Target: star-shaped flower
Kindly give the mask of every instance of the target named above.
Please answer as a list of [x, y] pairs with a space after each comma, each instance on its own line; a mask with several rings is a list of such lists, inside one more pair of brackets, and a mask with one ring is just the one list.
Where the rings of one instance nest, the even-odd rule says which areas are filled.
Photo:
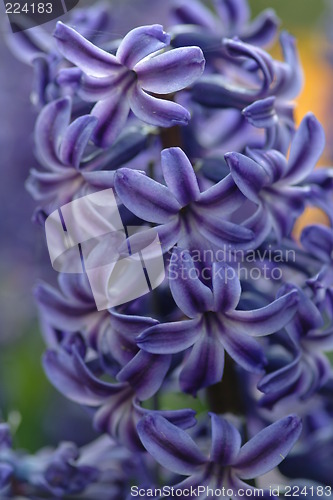
[[137, 339], [138, 345], [147, 352], [159, 354], [173, 354], [191, 348], [191, 352], [186, 359], [180, 375], [180, 384], [183, 391], [195, 394], [200, 389], [221, 381], [224, 369], [224, 350], [243, 368], [254, 373], [262, 373], [266, 360], [262, 349], [252, 336], [261, 336], [273, 333], [289, 322], [297, 309], [298, 295], [295, 290], [279, 298], [263, 308], [252, 310], [236, 310], [241, 294], [241, 285], [235, 270], [224, 263], [213, 263], [212, 280], [212, 290], [199, 279], [197, 270], [188, 251], [175, 248], [170, 263], [169, 283], [175, 301], [180, 309], [191, 319], [177, 322], [154, 325], [141, 333]]
[[[177, 243], [182, 247], [197, 250], [203, 250], [209, 248], [219, 249], [229, 245], [239, 248], [248, 248], [255, 236], [257, 225], [262, 223], [259, 219], [254, 219], [246, 226], [233, 223], [228, 220], [228, 216], [233, 213], [246, 199], [237, 188], [230, 174], [215, 185], [201, 193], [196, 175], [188, 158], [180, 148], [169, 148], [162, 151], [161, 156], [161, 164], [166, 186], [150, 178], [143, 173], [125, 168], [121, 168], [116, 173], [114, 183], [117, 194], [125, 206], [132, 212], [143, 220], [159, 224], [157, 228], [163, 251], [166, 251]], [[137, 238], [133, 236], [132, 241]]]
[[200, 47], [186, 47], [155, 54], [169, 45], [170, 37], [160, 25], [143, 26], [134, 29], [127, 34], [121, 42], [115, 56], [95, 46], [74, 30], [59, 21], [54, 34], [60, 52], [82, 72], [70, 70], [59, 75], [59, 82], [67, 84], [74, 79], [78, 85], [78, 93], [85, 101], [96, 102], [91, 114], [99, 119], [93, 136], [95, 143], [103, 147], [111, 144], [119, 134], [126, 122], [130, 110], [142, 121], [160, 127], [170, 127], [176, 125], [186, 125], [190, 118], [189, 112], [180, 105], [169, 100], [157, 98], [150, 94], [170, 94], [185, 88], [199, 78], [204, 70], [205, 61]]
[[[292, 448], [300, 435], [302, 426], [300, 418], [295, 415], [289, 415], [262, 430], [241, 447], [241, 437], [237, 429], [223, 418], [211, 413], [212, 440], [209, 458], [204, 454], [188, 434], [158, 415], [148, 415], [141, 420], [138, 425], [138, 433], [143, 444], [149, 453], [164, 467], [178, 474], [189, 477], [177, 485], [175, 489], [183, 490], [183, 496], [178, 496], [185, 499], [188, 489], [200, 486], [215, 489], [225, 488], [233, 491], [232, 500], [240, 500], [241, 496], [237, 493], [242, 489], [248, 490], [255, 489], [243, 481], [255, 478], [268, 472], [281, 463]], [[263, 498], [272, 498], [269, 491], [265, 491]], [[221, 498], [220, 494], [211, 498]], [[204, 494], [199, 498], [207, 498]], [[252, 494], [256, 497], [256, 491]]]

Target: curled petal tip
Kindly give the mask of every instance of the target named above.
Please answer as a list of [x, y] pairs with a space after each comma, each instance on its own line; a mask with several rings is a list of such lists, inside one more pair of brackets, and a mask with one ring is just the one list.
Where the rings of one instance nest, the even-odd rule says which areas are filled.
[[297, 41], [296, 39], [293, 35], [286, 31], [282, 31], [280, 35], [280, 39], [281, 43], [287, 42], [293, 44], [295, 47], [297, 43]]
[[56, 27], [53, 33], [53, 36], [56, 38], [61, 39], [59, 40], [63, 39], [63, 35], [66, 33], [69, 28], [61, 21], [59, 21], [56, 23]]

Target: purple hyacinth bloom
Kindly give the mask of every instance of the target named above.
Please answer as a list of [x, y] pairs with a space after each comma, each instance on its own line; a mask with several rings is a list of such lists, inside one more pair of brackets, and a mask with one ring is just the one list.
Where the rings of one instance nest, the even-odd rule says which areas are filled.
[[333, 226], [332, 194], [333, 192], [333, 168], [321, 167], [323, 168], [318, 168], [313, 172], [310, 175], [306, 180], [306, 182], [309, 188], [309, 192], [307, 194], [308, 202], [313, 206], [318, 207], [326, 213], [330, 221], [330, 225]]
[[57, 497], [62, 497], [65, 495], [70, 495], [79, 493], [83, 491], [92, 483], [98, 480], [99, 470], [95, 467], [87, 465], [81, 465], [77, 463], [80, 457], [79, 449], [72, 443], [61, 443], [51, 456], [44, 472], [45, 487]]
[[[205, 76], [198, 82], [194, 84], [191, 94], [194, 100], [207, 108], [215, 109], [239, 110], [240, 118], [258, 128], [264, 128], [266, 132], [266, 147], [277, 149], [286, 154], [294, 131], [294, 120], [293, 115], [294, 105], [292, 101], [299, 93], [302, 87], [303, 77], [294, 39], [288, 33], [282, 33], [280, 41], [284, 58], [283, 62], [274, 59], [266, 52], [258, 47], [243, 42], [238, 39], [223, 39], [223, 45], [227, 58], [223, 71]], [[261, 144], [260, 135], [256, 142]]]
[[272, 370], [262, 378], [258, 385], [259, 390], [265, 393], [259, 404], [271, 408], [276, 402], [288, 397], [293, 399], [298, 398], [302, 400], [307, 399], [322, 387], [332, 375], [332, 370], [328, 359], [322, 351], [330, 351], [333, 347], [333, 332], [332, 327], [324, 328], [324, 321], [321, 313], [308, 296], [299, 288], [293, 285], [285, 285], [281, 288], [280, 293], [286, 293], [296, 289], [300, 297], [298, 309], [295, 315], [285, 327], [292, 342], [283, 341], [292, 357], [278, 369]]
[[[156, 228], [164, 252], [177, 244], [183, 248], [196, 249], [218, 249], [228, 245], [238, 248], [249, 248], [254, 240], [257, 227], [261, 225], [261, 221], [255, 218], [249, 222], [248, 226], [235, 224], [228, 220], [228, 216], [234, 212], [246, 199], [243, 194], [239, 191], [230, 175], [205, 191], [200, 192], [197, 178], [192, 166], [184, 152], [179, 148], [170, 148], [162, 151], [161, 156], [162, 171], [167, 186], [161, 184], [138, 171], [122, 168], [116, 172], [114, 184], [119, 198], [130, 211], [142, 219], [160, 225]], [[138, 238], [135, 236], [130, 239], [131, 244]]]
[[76, 198], [97, 191], [113, 187], [114, 170], [120, 165], [125, 164], [147, 147], [147, 133], [134, 128], [124, 132], [108, 151], [92, 150], [89, 143], [98, 121], [96, 117], [89, 115], [82, 115], [70, 123], [72, 106], [71, 99], [67, 97], [56, 100], [44, 107], [37, 120], [35, 132], [36, 155], [44, 169], [42, 170], [32, 169], [26, 185], [33, 198], [38, 201], [48, 214], [54, 210]]
[[44, 209], [49, 213], [75, 198], [91, 192], [113, 186], [113, 171], [107, 171], [96, 172], [103, 164], [103, 158], [85, 161], [87, 154], [87, 147], [97, 123], [97, 118], [90, 115], [81, 116], [70, 123], [72, 105], [69, 97], [54, 101], [44, 107], [37, 120], [35, 132], [36, 155], [45, 170], [31, 169], [27, 184], [27, 188], [34, 199], [39, 201]]
[[60, 274], [58, 279], [59, 290], [45, 283], [41, 283], [35, 287], [34, 292], [42, 322], [44, 336], [48, 347], [55, 348], [61, 343], [68, 333], [80, 332], [88, 346], [100, 354], [102, 363], [108, 361], [103, 357], [106, 350], [117, 365], [123, 366], [127, 363], [137, 354], [138, 350], [135, 337], [144, 330], [158, 322], [152, 318], [130, 314], [121, 313], [115, 310], [97, 311], [96, 305], [87, 276], [83, 274]]
[[[241, 436], [236, 428], [225, 419], [212, 413], [211, 418], [212, 433], [210, 453], [208, 458], [187, 433], [173, 425], [160, 416], [148, 415], [138, 423], [138, 433], [147, 451], [164, 467], [174, 472], [189, 477], [174, 487], [183, 490], [183, 496], [178, 496], [185, 499], [189, 488], [196, 488], [200, 485], [216, 489], [223, 488], [233, 490], [233, 495], [219, 494], [211, 498], [231, 497], [235, 500], [241, 499], [237, 492], [242, 488], [255, 490], [243, 481], [255, 478], [268, 472], [279, 465], [292, 448], [299, 437], [302, 426], [300, 418], [295, 415], [290, 415], [279, 420], [261, 431], [241, 447]], [[269, 491], [265, 491], [263, 498], [272, 498]], [[257, 496], [254, 490], [252, 496]], [[205, 494], [201, 498], [207, 498]]]
[[137, 338], [138, 345], [148, 352], [159, 354], [173, 354], [191, 348], [180, 375], [180, 384], [183, 391], [195, 394], [200, 389], [221, 381], [224, 369], [224, 350], [244, 369], [256, 373], [262, 373], [266, 362], [263, 350], [252, 337], [267, 335], [277, 331], [290, 321], [297, 308], [298, 296], [296, 291], [291, 292], [262, 308], [248, 311], [236, 309], [241, 295], [241, 285], [234, 269], [224, 263], [213, 263], [212, 290], [199, 279], [192, 259], [188, 251], [175, 248], [170, 262], [169, 281], [172, 294], [179, 308], [191, 319], [178, 322], [160, 324], [150, 327]]
[[[103, 381], [96, 377], [84, 360], [85, 353], [72, 342], [55, 350], [48, 350], [44, 355], [43, 364], [46, 374], [52, 384], [69, 399], [79, 404], [97, 409], [94, 415], [94, 427], [100, 432], [107, 433], [119, 442], [134, 451], [142, 451], [142, 446], [136, 431], [136, 425], [139, 419], [150, 411], [141, 406], [141, 402], [151, 398], [159, 389], [169, 368], [170, 362], [170, 356], [152, 355], [141, 350], [117, 374], [115, 383]], [[178, 425], [185, 428], [195, 425], [194, 411], [189, 409], [184, 410], [166, 411], [158, 412]]]
[[[38, 109], [47, 103], [62, 96], [62, 90], [59, 86], [56, 80], [57, 74], [60, 68], [68, 66], [68, 61], [67, 63], [57, 49], [55, 40], [48, 31], [39, 26], [35, 26], [31, 29], [25, 30], [18, 32], [13, 36], [7, 36], [7, 44], [17, 58], [26, 64], [33, 66], [34, 74], [33, 87], [31, 97], [33, 103]], [[80, 34], [99, 46], [107, 42], [111, 23], [112, 23], [109, 6], [98, 4], [90, 7], [78, 8], [71, 11], [68, 22], [75, 27]], [[78, 109], [82, 111], [82, 102], [78, 105]]]
[[[99, 121], [92, 137], [96, 144], [103, 147], [111, 144], [119, 134], [126, 122], [130, 109], [141, 120], [154, 126], [169, 127], [176, 125], [186, 125], [190, 118], [189, 112], [180, 105], [168, 100], [157, 98], [147, 92], [155, 94], [168, 94], [184, 89], [200, 77], [204, 69], [205, 62], [201, 49], [197, 47], [189, 47], [176, 49], [159, 54], [155, 54], [169, 45], [170, 37], [160, 25], [145, 26], [136, 28], [128, 33], [119, 45], [115, 56], [96, 47], [73, 29], [58, 21], [54, 35], [61, 53], [82, 71], [78, 79], [78, 93], [84, 100], [96, 103], [91, 112]], [[66, 83], [67, 74], [59, 75], [59, 81]], [[69, 78], [74, 75], [71, 71]]]
[[332, 264], [333, 248], [333, 232], [331, 228], [319, 224], [317, 225], [311, 225], [304, 228], [301, 235], [301, 242], [303, 247], [312, 255], [317, 258], [322, 265], [318, 273], [307, 281], [308, 286], [311, 288], [314, 294], [314, 300], [319, 309], [324, 313], [328, 314], [331, 320], [333, 317], [333, 268]]
[[38, 307], [44, 332], [44, 336], [49, 347], [57, 347], [58, 343], [62, 340], [61, 332], [81, 332], [90, 348], [97, 349], [100, 336], [109, 326], [109, 315], [107, 311], [97, 311], [95, 302], [93, 297], [88, 279], [85, 274], [60, 274], [58, 278], [59, 290], [45, 283], [40, 283], [35, 287], [34, 292]]
[[[302, 88], [303, 76], [295, 44], [295, 39], [284, 31], [281, 35], [280, 41], [284, 57], [284, 62], [275, 60], [264, 50], [236, 39], [224, 39], [223, 44], [227, 53], [236, 66], [239, 66], [239, 77], [235, 83], [232, 79], [234, 73], [230, 72], [232, 76], [216, 74], [206, 76], [194, 85], [192, 93], [194, 99], [203, 105], [209, 107], [242, 109], [259, 99], [275, 96], [279, 102], [285, 103], [296, 97]], [[254, 70], [256, 74], [255, 79], [253, 74]], [[253, 82], [257, 83], [254, 89]]]
[[0, 490], [1, 490], [9, 485], [11, 480], [14, 473], [15, 466], [11, 451], [12, 443], [12, 439], [10, 431], [9, 425], [5, 423], [0, 423]]
[[227, 153], [225, 157], [233, 178], [241, 192], [252, 202], [258, 206], [258, 210], [261, 214], [262, 225], [261, 234], [257, 233], [257, 244], [260, 244], [273, 228], [278, 239], [290, 235], [297, 217], [304, 211], [306, 199], [306, 186], [299, 186], [302, 182], [306, 183], [307, 178], [314, 168], [324, 149], [325, 139], [323, 128], [313, 114], [309, 113], [302, 121], [293, 139], [288, 160], [278, 151], [247, 150], [247, 156], [237, 152]]
[[183, 0], [179, 0], [174, 5], [171, 13], [176, 23], [172, 30], [172, 45], [176, 47], [190, 45], [197, 45], [201, 47], [208, 61], [214, 59], [223, 57], [222, 38], [237, 36], [245, 42], [256, 45], [263, 46], [272, 42], [277, 32], [279, 21], [274, 11], [269, 8], [260, 13], [257, 18], [250, 22], [250, 12], [248, 4], [246, 0], [214, 0], [214, 13], [202, 3], [196, 0], [189, 2]]

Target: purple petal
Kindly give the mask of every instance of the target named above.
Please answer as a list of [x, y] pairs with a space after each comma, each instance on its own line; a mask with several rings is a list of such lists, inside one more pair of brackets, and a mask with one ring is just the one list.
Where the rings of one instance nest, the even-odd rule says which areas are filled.
[[188, 250], [182, 250], [179, 248], [174, 248], [170, 262], [169, 273], [169, 283], [172, 295], [179, 308], [189, 317], [193, 318], [205, 311], [211, 310], [213, 306], [213, 295], [210, 289], [201, 282], [198, 276], [198, 272], [195, 266]]
[[46, 374], [51, 383], [63, 394], [69, 399], [79, 404], [91, 406], [97, 406], [102, 403], [111, 396], [121, 391], [127, 384], [109, 384], [95, 378], [87, 368], [79, 355], [74, 351], [71, 355], [64, 351], [57, 352], [49, 350], [44, 354], [43, 361], [43, 366]]
[[137, 84], [129, 93], [128, 97], [131, 109], [138, 118], [144, 122], [155, 126], [168, 128], [178, 125], [188, 125], [190, 118], [190, 113], [182, 106], [174, 102], [153, 97], [144, 92]]
[[255, 373], [262, 373], [267, 362], [262, 348], [258, 342], [245, 333], [238, 330], [233, 326], [224, 321], [220, 334], [220, 340], [228, 354], [241, 366], [246, 370]]
[[86, 309], [87, 313], [89, 309], [96, 310], [94, 300], [89, 281], [87, 275], [83, 274], [59, 274], [58, 277], [59, 286], [63, 294], [73, 303], [83, 304]]
[[199, 47], [180, 47], [156, 56], [150, 59], [141, 62], [135, 66], [135, 70], [138, 76], [139, 85], [145, 90], [151, 92], [159, 94], [169, 94], [183, 89], [189, 86], [201, 76], [204, 70], [205, 64], [205, 60], [202, 52]]
[[133, 399], [133, 405], [136, 412], [141, 418], [149, 414], [159, 415], [163, 417], [173, 424], [182, 429], [190, 428], [196, 425], [196, 421], [195, 416], [196, 412], [191, 409], [167, 410], [155, 410], [152, 412], [151, 410], [142, 407], [137, 399]]
[[121, 382], [127, 382], [132, 386], [140, 400], [146, 400], [154, 395], [160, 387], [169, 368], [171, 360], [171, 356], [162, 355], [164, 356], [154, 355], [140, 350], [136, 355], [117, 375], [117, 379]]
[[81, 75], [77, 92], [82, 99], [89, 102], [96, 102], [100, 100], [104, 100], [120, 91], [120, 89], [125, 87], [127, 82], [133, 81], [133, 77], [126, 68], [122, 68], [117, 73], [117, 74], [104, 77], [96, 77], [84, 74]]
[[115, 188], [117, 193], [121, 200], [128, 209], [136, 215], [146, 221], [158, 223], [163, 223], [167, 222], [177, 214], [181, 207], [168, 188], [162, 185], [140, 172], [126, 168], [122, 168], [117, 171], [115, 177]]
[[276, 15], [274, 9], [266, 9], [258, 15], [246, 30], [246, 34], [241, 37], [247, 43], [263, 47], [271, 43], [277, 34], [280, 23], [279, 19]]
[[286, 187], [277, 189], [271, 189], [267, 201], [267, 207], [270, 213], [273, 226], [278, 240], [284, 237], [290, 236], [297, 218], [302, 214], [305, 208], [305, 192], [303, 188], [293, 187]]
[[86, 147], [97, 124], [97, 118], [89, 115], [85, 115], [78, 118], [69, 126], [63, 139], [60, 147], [59, 156], [61, 160], [64, 164], [71, 165], [78, 169]]
[[46, 284], [39, 284], [34, 289], [34, 295], [38, 303], [42, 315], [46, 317], [51, 324], [66, 331], [77, 331], [83, 329], [85, 325], [89, 322], [89, 318], [96, 314], [96, 307], [93, 302], [89, 305], [84, 302], [74, 302], [61, 294], [59, 291]]
[[119, 330], [128, 337], [133, 339], [140, 333], [151, 326], [158, 324], [158, 321], [152, 318], [134, 315], [121, 314], [115, 310], [110, 310], [110, 321], [113, 329]]
[[155, 25], [138, 27], [130, 31], [124, 38], [119, 46], [116, 56], [121, 63], [131, 69], [141, 60], [150, 54], [166, 47], [170, 42], [170, 37], [167, 33], [163, 31], [163, 26], [156, 24]]
[[[71, 67], [65, 68], [60, 69], [56, 77], [56, 81], [61, 88], [62, 86], [65, 93], [71, 92], [69, 93], [74, 94], [78, 91], [83, 73], [79, 68], [75, 67]], [[94, 78], [94, 80], [99, 80], [101, 79]], [[45, 93], [45, 88], [44, 91]]]
[[318, 350], [323, 351], [333, 351], [333, 331], [330, 327], [329, 329], [319, 333], [315, 331], [308, 333], [305, 340], [307, 348], [312, 351]]
[[275, 62], [275, 81], [271, 89], [271, 93], [278, 96], [282, 99], [291, 101], [296, 98], [302, 89], [303, 83], [303, 72], [298, 53], [295, 38], [287, 32], [282, 32], [280, 36], [280, 43], [282, 50], [284, 62]]
[[80, 171], [81, 175], [88, 185], [94, 188], [99, 188], [98, 190], [108, 189], [114, 187], [114, 180], [115, 172], [111, 171], [96, 171], [90, 172]]
[[182, 206], [186, 205], [193, 201], [195, 201], [200, 197], [200, 192], [197, 179], [192, 166], [189, 160], [183, 151], [179, 148], [169, 148], [163, 150], [161, 154], [161, 162], [163, 174], [166, 184]]
[[242, 113], [248, 122], [254, 126], [260, 128], [268, 128], [272, 127], [278, 123], [278, 116], [275, 109], [275, 97], [273, 96], [267, 98], [255, 101], [255, 102], [243, 109]]
[[189, 475], [194, 474], [201, 466], [207, 462], [207, 458], [203, 455], [195, 443], [186, 432], [172, 424], [162, 417], [157, 415], [148, 415], [139, 422], [137, 428], [140, 438], [144, 446], [160, 465], [178, 474]]
[[322, 225], [314, 225], [306, 226], [303, 230], [301, 236], [301, 242], [303, 247], [309, 252], [316, 257], [321, 261], [328, 264], [331, 263], [333, 252], [333, 233], [332, 229]]
[[292, 141], [289, 157], [288, 166], [288, 173], [284, 180], [291, 184], [295, 184], [303, 180], [311, 173], [322, 154], [325, 146], [325, 134], [322, 126], [312, 113], [308, 113], [303, 119]]
[[258, 389], [264, 393], [276, 392], [292, 384], [296, 381], [300, 374], [301, 369], [300, 360], [300, 355], [298, 355], [292, 362], [275, 371], [264, 376], [261, 380], [258, 385]]
[[209, 108], [216, 109], [226, 109], [235, 108], [241, 111], [244, 107], [248, 105], [256, 99], [260, 98], [262, 94], [260, 90], [245, 91], [243, 87], [237, 86], [226, 81], [224, 77], [217, 75], [209, 75], [207, 76], [203, 76], [199, 81], [194, 84], [191, 94], [194, 101]]
[[214, 216], [209, 216], [209, 213], [199, 215], [196, 211], [196, 217], [198, 224], [198, 230], [202, 236], [212, 243], [223, 249], [228, 245], [232, 246], [232, 248], [248, 248], [252, 243], [255, 235], [252, 229], [230, 222]]
[[213, 284], [214, 306], [214, 310], [218, 312], [232, 310], [236, 308], [239, 302], [241, 294], [241, 285], [236, 271], [228, 265], [222, 262], [213, 263]]
[[120, 253], [124, 252], [127, 253], [128, 249], [128, 244], [131, 249], [131, 253], [133, 254], [142, 250], [146, 246], [148, 241], [151, 242], [156, 238], [157, 233], [159, 238], [163, 254], [169, 250], [177, 243], [181, 226], [180, 223], [179, 218], [175, 217], [169, 222], [141, 232], [139, 232], [131, 236], [125, 241], [124, 245], [119, 248]]
[[290, 283], [287, 283], [279, 289], [277, 296], [291, 291], [298, 292], [299, 300], [297, 311], [292, 320], [286, 327], [289, 334], [295, 342], [299, 342], [303, 338], [307, 336], [308, 332], [314, 329], [323, 327], [323, 319], [321, 313], [311, 299], [301, 289]]
[[277, 299], [270, 304], [262, 308], [250, 311], [242, 311], [238, 310], [227, 312], [226, 316], [232, 320], [232, 324], [237, 328], [245, 332], [249, 335], [256, 336], [261, 336], [273, 333], [279, 330], [287, 324], [292, 318], [297, 310], [299, 299], [298, 291], [294, 290], [289, 293]]
[[3, 461], [0, 465], [0, 489], [2, 489], [8, 486], [10, 486], [11, 479], [13, 475], [15, 470], [13, 465], [10, 464]]
[[122, 391], [110, 398], [108, 403], [101, 406], [95, 414], [93, 419], [94, 427], [99, 433], [107, 433], [119, 443], [126, 447], [130, 450], [136, 452], [143, 452], [143, 447], [136, 430], [136, 423], [134, 419], [134, 410], [132, 406], [132, 403], [134, 395], [133, 390], [126, 384]]
[[51, 103], [44, 107], [37, 119], [35, 130], [35, 140], [38, 157], [45, 167], [52, 166], [58, 167], [62, 165], [58, 155], [61, 141], [69, 124], [71, 115], [71, 102], [70, 98], [62, 98]]
[[130, 108], [127, 99], [117, 93], [105, 100], [99, 101], [94, 107], [91, 112], [92, 115], [98, 118], [98, 122], [93, 134], [93, 139], [96, 145], [104, 148], [111, 145], [119, 135], [126, 123]]
[[263, 168], [268, 177], [267, 184], [269, 185], [274, 183], [280, 180], [286, 173], [288, 169], [287, 162], [285, 156], [281, 152], [274, 150], [269, 150], [269, 151], [254, 149], [247, 148], [247, 152], [248, 156]]
[[261, 87], [258, 91], [254, 90], [247, 91], [248, 95], [252, 95], [252, 97], [259, 97], [268, 93], [271, 83], [274, 81], [275, 75], [273, 60], [269, 54], [263, 50], [259, 48], [236, 39], [224, 39], [223, 44], [229, 55], [236, 58], [240, 57], [255, 61], [256, 65], [258, 71], [262, 72]]
[[199, 318], [192, 320], [186, 320], [170, 323], [160, 324], [149, 328], [142, 333], [137, 338], [137, 343], [140, 348], [148, 352], [159, 354], [171, 354], [183, 351], [193, 345], [199, 338], [203, 330], [203, 324], [200, 316]]
[[238, 475], [243, 479], [255, 478], [268, 472], [278, 465], [286, 456], [292, 448], [299, 437], [302, 428], [301, 419], [295, 415], [290, 415], [278, 421], [262, 430], [242, 447], [235, 463], [234, 467]]
[[226, 489], [230, 488], [233, 492], [232, 500], [244, 500], [243, 492], [246, 492], [246, 495], [254, 497], [254, 498], [259, 497], [264, 500], [280, 499], [273, 493], [274, 489], [272, 491], [268, 490], [259, 489], [252, 486], [242, 481], [237, 477], [236, 473], [231, 469], [226, 478], [226, 482], [225, 487]]
[[241, 438], [240, 434], [234, 425], [232, 425], [224, 418], [220, 417], [213, 413], [210, 413], [212, 430], [212, 444], [210, 456], [211, 460], [222, 465], [228, 465], [234, 461], [239, 452], [241, 445]]
[[207, 28], [213, 32], [216, 27], [216, 20], [211, 11], [200, 2], [196, 0], [192, 0], [191, 3], [183, 0], [175, 2], [172, 7], [172, 15], [175, 20], [175, 24], [181, 24], [201, 26], [202, 27]]
[[246, 0], [214, 0], [214, 4], [217, 11], [223, 24], [225, 32], [229, 35], [233, 34], [237, 35], [241, 33], [245, 25], [248, 21], [250, 17], [250, 13], [248, 4]]
[[232, 213], [245, 201], [245, 197], [238, 188], [230, 174], [216, 184], [205, 191], [201, 194], [194, 207], [199, 207], [199, 211], [206, 210], [211, 214], [214, 209], [214, 215], [219, 215], [223, 211], [224, 214]]
[[195, 396], [198, 390], [207, 387], [216, 383], [222, 379], [224, 367], [224, 349], [213, 330], [206, 329], [191, 350], [190, 355], [187, 357], [179, 378], [180, 386], [183, 392], [189, 393]]
[[269, 183], [270, 177], [263, 167], [253, 160], [240, 153], [234, 152], [225, 154], [225, 159], [230, 169], [234, 181], [242, 193], [250, 200], [256, 203], [261, 203], [258, 195], [265, 184]]
[[123, 66], [117, 61], [116, 57], [95, 46], [72, 28], [69, 27], [58, 20], [54, 34], [59, 51], [70, 61], [77, 66], [83, 71], [89, 75], [99, 77], [108, 76], [118, 71]]
[[[54, 200], [58, 200], [59, 193], [63, 191], [64, 182], [69, 181], [77, 174], [69, 169], [64, 168], [61, 172], [61, 170], [55, 172], [39, 171], [34, 169], [30, 170], [30, 174], [25, 184], [26, 189], [34, 199], [44, 203], [51, 202]], [[69, 195], [66, 192], [66, 197]]]
[[262, 203], [251, 217], [248, 218], [244, 223], [244, 227], [252, 231], [253, 235], [251, 242], [251, 246], [246, 248], [251, 250], [258, 247], [265, 239], [271, 231], [273, 223], [269, 205], [265, 203]]
[[27, 29], [16, 32], [14, 36], [12, 34], [9, 30], [4, 32], [4, 40], [16, 58], [26, 64], [32, 65], [36, 58], [48, 53], [54, 50], [54, 39], [46, 30], [39, 26], [35, 25], [33, 29]]

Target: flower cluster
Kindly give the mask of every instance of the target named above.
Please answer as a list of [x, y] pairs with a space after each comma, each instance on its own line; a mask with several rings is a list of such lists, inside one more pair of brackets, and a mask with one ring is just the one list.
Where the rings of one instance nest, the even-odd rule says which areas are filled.
[[[323, 128], [311, 112], [295, 127], [293, 101], [302, 88], [302, 72], [294, 38], [286, 32], [279, 35], [283, 60], [276, 60], [265, 50], [277, 35], [279, 22], [270, 9], [250, 23], [246, 0], [215, 0], [213, 11], [197, 0], [189, 2], [168, 2], [167, 32], [160, 24], [137, 26], [120, 39], [108, 38], [109, 15], [102, 5], [76, 13], [65, 25], [59, 20], [52, 36], [22, 32], [11, 45], [19, 57], [35, 67], [34, 101], [39, 112], [35, 129], [35, 150], [39, 166], [31, 170], [26, 187], [39, 205], [36, 220], [42, 225], [51, 213], [87, 195], [113, 188], [123, 222], [145, 230], [126, 235], [124, 246], [140, 253], [157, 233], [166, 270], [164, 282], [148, 294], [116, 307], [98, 312], [87, 274], [59, 274], [59, 287], [40, 282], [34, 290], [47, 349], [42, 362], [49, 381], [67, 398], [88, 410], [94, 429], [103, 436], [82, 450], [66, 442], [53, 451], [42, 451], [33, 457], [14, 454], [6, 437], [0, 453], [1, 483], [5, 495], [14, 494], [19, 483], [25, 491], [56, 497], [116, 499], [129, 497], [132, 483], [146, 489], [171, 483], [184, 492], [189, 487], [229, 488], [235, 500], [241, 488], [253, 489], [261, 483], [260, 477], [279, 466], [283, 475], [297, 480], [300, 486], [310, 480], [332, 485], [330, 467], [322, 468], [329, 455], [332, 464], [333, 442], [329, 425], [332, 415], [332, 370], [326, 352], [333, 349], [333, 228], [317, 225], [306, 226], [298, 243], [293, 234], [295, 223], [308, 206], [319, 206], [333, 222], [331, 169], [314, 170], [325, 148]], [[113, 249], [104, 240], [95, 257], [103, 265]], [[309, 467], [303, 467], [311, 453], [310, 438], [320, 457]], [[91, 223], [88, 212], [83, 222]], [[273, 497], [265, 488], [265, 498]]]

